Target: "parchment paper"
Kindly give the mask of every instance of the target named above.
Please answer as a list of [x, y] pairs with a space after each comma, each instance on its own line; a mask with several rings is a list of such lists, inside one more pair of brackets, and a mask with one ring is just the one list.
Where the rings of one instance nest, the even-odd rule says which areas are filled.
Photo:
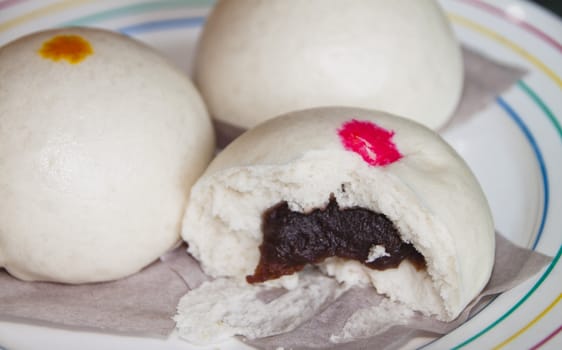
[[246, 341], [257, 349], [274, 350], [278, 348], [303, 350], [318, 349], [372, 350], [375, 343], [377, 350], [395, 349], [417, 336], [437, 335], [446, 333], [456, 328], [481, 309], [492, 296], [510, 289], [528, 279], [550, 262], [551, 258], [536, 252], [518, 247], [500, 235], [496, 233], [496, 255], [494, 268], [489, 283], [482, 292], [454, 321], [446, 323], [415, 313], [410, 317], [391, 320], [385, 319], [384, 323], [370, 322], [362, 327], [355, 324], [347, 330], [347, 338], [341, 333], [346, 333], [346, 323], [356, 312], [371, 312], [376, 320], [388, 308], [401, 307], [397, 304], [393, 305], [371, 288], [351, 289], [315, 317], [294, 331], [271, 337]]

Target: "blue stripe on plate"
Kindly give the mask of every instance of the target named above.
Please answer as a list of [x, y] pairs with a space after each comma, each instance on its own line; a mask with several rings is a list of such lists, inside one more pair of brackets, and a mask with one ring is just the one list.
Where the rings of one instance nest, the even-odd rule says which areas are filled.
[[123, 34], [132, 35], [150, 32], [168, 30], [178, 29], [182, 28], [199, 27], [203, 25], [205, 21], [205, 17], [187, 17], [170, 19], [145, 22], [120, 28], [117, 30]]
[[[546, 166], [541, 150], [533, 134], [523, 120], [511, 105], [501, 97], [497, 97], [496, 101], [501, 108], [505, 111], [508, 117], [515, 122], [529, 143], [532, 149], [540, 169], [543, 186], [544, 195], [543, 202], [543, 212], [541, 217], [541, 221], [533, 246], [533, 250], [534, 250], [539, 241], [543, 231], [548, 211], [549, 201], [549, 184]], [[487, 305], [471, 316], [465, 323], [486, 309], [490, 305], [492, 304], [499, 295], [496, 295], [491, 299]], [[438, 341], [439, 337], [416, 349], [419, 350], [424, 348]], [[453, 349], [459, 349], [466, 344], [462, 343]], [[504, 317], [497, 320], [498, 324], [504, 318], [508, 316], [504, 313]], [[517, 305], [522, 302], [526, 298], [524, 298], [514, 305]]]
[[537, 160], [541, 174], [542, 180], [544, 197], [543, 200], [543, 210], [539, 227], [536, 237], [532, 246], [533, 251], [535, 249], [542, 235], [548, 213], [550, 196], [549, 181], [546, 165], [541, 151], [537, 143], [535, 138], [527, 126], [522, 119], [508, 103], [503, 98], [499, 97], [496, 100], [497, 102], [517, 125], [524, 135], [532, 148]]

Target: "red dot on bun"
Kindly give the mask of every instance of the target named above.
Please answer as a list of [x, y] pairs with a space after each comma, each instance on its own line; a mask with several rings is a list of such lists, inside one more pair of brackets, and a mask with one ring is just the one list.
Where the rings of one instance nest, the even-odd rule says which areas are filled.
[[338, 134], [345, 149], [359, 154], [365, 162], [372, 166], [385, 166], [395, 162], [402, 158], [402, 154], [398, 150], [392, 139], [394, 135], [394, 131], [385, 129], [370, 121], [362, 121], [354, 119], [344, 122], [338, 130]]

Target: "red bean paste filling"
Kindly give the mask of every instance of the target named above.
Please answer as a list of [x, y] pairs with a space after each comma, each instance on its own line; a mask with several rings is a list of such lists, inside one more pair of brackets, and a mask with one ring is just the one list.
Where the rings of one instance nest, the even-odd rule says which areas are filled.
[[[361, 207], [341, 208], [332, 194], [326, 208], [314, 210], [308, 213], [301, 213], [290, 210], [287, 201], [281, 202], [266, 210], [263, 214], [262, 222], [263, 242], [260, 247], [260, 260], [253, 275], [245, 277], [249, 283], [263, 282], [302, 270], [308, 264], [319, 263], [329, 257], [336, 257], [358, 261], [372, 269], [383, 270], [396, 267], [405, 259], [409, 259], [418, 270], [425, 268], [425, 258], [410, 244], [402, 241], [395, 226], [385, 215]], [[378, 258], [371, 262], [367, 262], [370, 249], [374, 245], [382, 245], [389, 255]]]

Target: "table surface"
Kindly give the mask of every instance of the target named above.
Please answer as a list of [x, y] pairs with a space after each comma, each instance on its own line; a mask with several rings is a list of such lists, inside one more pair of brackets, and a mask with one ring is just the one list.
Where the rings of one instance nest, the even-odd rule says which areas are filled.
[[556, 14], [560, 17], [562, 17], [562, 1], [560, 0], [531, 0], [537, 4], [538, 4]]

